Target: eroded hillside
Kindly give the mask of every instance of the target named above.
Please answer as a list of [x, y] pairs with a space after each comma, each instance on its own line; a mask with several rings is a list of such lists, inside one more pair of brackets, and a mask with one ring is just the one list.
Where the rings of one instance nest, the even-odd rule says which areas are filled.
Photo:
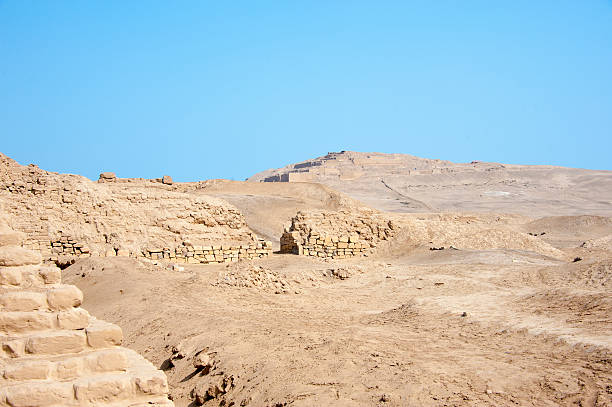
[[402, 212], [464, 211], [518, 213], [530, 216], [595, 214], [608, 216], [612, 215], [612, 171], [599, 171], [550, 166], [530, 166], [482, 162], [458, 163], [434, 159], [426, 159], [404, 154], [390, 154], [343, 151], [256, 174], [248, 179], [254, 182], [312, 182], [324, 184], [380, 210]]

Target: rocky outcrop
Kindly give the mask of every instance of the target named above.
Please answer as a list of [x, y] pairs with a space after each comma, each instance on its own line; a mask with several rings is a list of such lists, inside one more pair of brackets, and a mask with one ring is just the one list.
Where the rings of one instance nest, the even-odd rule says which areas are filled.
[[92, 317], [80, 306], [84, 297], [76, 286], [62, 284], [60, 270], [54, 266], [41, 265], [41, 255], [18, 246], [23, 238], [23, 234], [15, 233], [0, 218], [0, 324], [0, 406], [20, 407], [33, 406], [49, 407], [70, 406], [120, 406], [141, 407], [148, 406], [169, 407], [174, 405], [167, 397], [168, 387], [165, 374], [135, 352], [120, 346], [123, 338], [121, 327]]

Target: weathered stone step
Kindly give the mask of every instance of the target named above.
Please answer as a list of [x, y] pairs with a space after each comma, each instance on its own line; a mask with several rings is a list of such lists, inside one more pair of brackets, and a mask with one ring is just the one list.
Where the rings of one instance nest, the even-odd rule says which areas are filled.
[[26, 312], [20, 311], [0, 313], [0, 334], [10, 335], [27, 333], [52, 329], [65, 329], [70, 330], [79, 329], [83, 329], [88, 326], [90, 317], [87, 311], [81, 308], [73, 308], [68, 310], [55, 312], [53, 311], [30, 311]]
[[49, 265], [24, 265], [26, 266], [8, 267], [4, 267], [0, 266], [0, 286], [9, 286], [25, 288], [34, 287], [41, 287], [52, 284], [59, 284], [61, 281], [61, 271], [58, 267]]
[[31, 287], [25, 290], [15, 287], [0, 286], [0, 311], [16, 311], [57, 310], [66, 310], [81, 305], [83, 298], [83, 294], [76, 286], [70, 285], [59, 284], [42, 287]]
[[52, 330], [26, 334], [0, 335], [0, 344], [2, 351], [0, 355], [12, 358], [28, 355], [52, 355], [77, 353], [89, 348], [101, 349], [120, 345], [123, 339], [122, 330], [116, 325], [90, 317], [88, 326], [81, 330]]
[[17, 381], [32, 380], [55, 380], [62, 381], [99, 373], [119, 372], [126, 371], [130, 363], [131, 355], [128, 350], [120, 347], [114, 347], [106, 349], [86, 351], [70, 356], [63, 355], [55, 356], [28, 356], [15, 359], [9, 359], [0, 366], [0, 388]]
[[114, 405], [118, 406], [133, 405], [136, 399], [136, 405], [144, 403], [149, 398], [157, 398], [161, 401], [168, 390], [167, 380], [164, 373], [151, 366], [146, 368], [130, 366], [125, 373], [106, 373], [80, 377], [74, 381], [36, 380], [23, 381], [13, 385], [3, 386], [0, 390], [0, 406], [21, 407], [37, 406], [42, 407], [98, 405]]

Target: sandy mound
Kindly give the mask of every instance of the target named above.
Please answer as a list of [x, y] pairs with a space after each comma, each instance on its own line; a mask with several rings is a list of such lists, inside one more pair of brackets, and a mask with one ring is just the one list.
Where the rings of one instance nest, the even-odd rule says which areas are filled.
[[393, 219], [399, 226], [399, 231], [394, 239], [387, 246], [382, 248], [382, 253], [391, 253], [400, 254], [403, 250], [406, 254], [416, 247], [423, 246], [434, 248], [449, 248], [477, 250], [506, 249], [528, 251], [558, 259], [566, 259], [567, 255], [543, 240], [538, 236], [531, 236], [526, 233], [516, 231], [516, 221], [521, 218], [499, 216], [492, 218], [488, 215], [476, 215], [445, 214], [443, 215], [411, 215], [397, 216]]

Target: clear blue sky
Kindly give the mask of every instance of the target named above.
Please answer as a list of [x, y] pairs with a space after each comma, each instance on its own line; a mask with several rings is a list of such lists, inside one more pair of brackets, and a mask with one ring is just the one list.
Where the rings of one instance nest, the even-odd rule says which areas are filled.
[[394, 152], [461, 162], [479, 160], [529, 164], [547, 164], [612, 170], [612, 2], [603, 0], [395, 1], [50, 1], [0, 0], [0, 151], [25, 164], [33, 162], [46, 170], [83, 174], [96, 180], [100, 171], [114, 171], [121, 177], [157, 177], [167, 173], [180, 181], [219, 178], [243, 179], [256, 172], [340, 150]]

